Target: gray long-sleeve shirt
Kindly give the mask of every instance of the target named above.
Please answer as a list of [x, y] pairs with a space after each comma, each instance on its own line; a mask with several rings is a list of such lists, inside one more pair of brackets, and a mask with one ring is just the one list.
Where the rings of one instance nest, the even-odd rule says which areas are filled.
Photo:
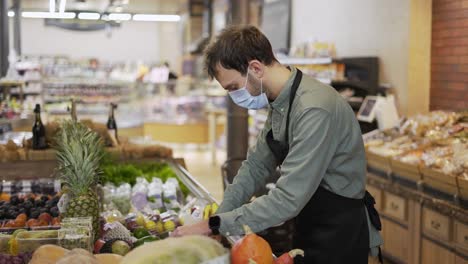
[[[276, 169], [276, 161], [266, 142], [266, 135], [271, 128], [274, 139], [285, 143], [286, 120], [289, 106], [290, 89], [297, 71], [293, 67], [290, 77], [279, 95], [270, 105], [266, 125], [257, 138], [257, 143], [249, 150], [248, 154], [232, 184], [227, 187], [223, 201], [218, 210], [221, 221], [220, 231], [225, 235], [243, 235], [242, 225], [246, 224], [255, 232], [277, 225], [298, 215], [308, 202], [319, 186], [339, 195], [351, 198], [362, 198], [365, 192], [366, 172], [365, 152], [361, 132], [354, 113], [349, 105], [333, 88], [305, 75], [304, 74], [291, 109], [289, 129], [289, 152], [281, 167], [281, 176], [277, 182], [275, 189], [247, 204], [256, 190], [265, 185], [267, 179]], [[369, 224], [370, 241], [371, 247], [382, 244], [382, 240], [376, 229]]]

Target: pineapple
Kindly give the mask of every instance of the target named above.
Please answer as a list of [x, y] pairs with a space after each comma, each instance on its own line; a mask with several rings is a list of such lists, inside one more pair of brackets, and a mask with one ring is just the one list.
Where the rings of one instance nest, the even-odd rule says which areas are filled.
[[59, 164], [58, 170], [60, 179], [64, 187], [64, 193], [68, 196], [69, 200], [65, 208], [65, 217], [92, 217], [93, 225], [94, 240], [98, 238], [99, 230], [99, 206], [98, 197], [96, 191], [96, 185], [98, 184], [100, 172], [99, 167], [100, 162], [103, 155], [103, 147], [102, 142], [99, 136], [84, 125], [73, 120], [63, 122], [60, 132], [57, 137], [56, 153]]

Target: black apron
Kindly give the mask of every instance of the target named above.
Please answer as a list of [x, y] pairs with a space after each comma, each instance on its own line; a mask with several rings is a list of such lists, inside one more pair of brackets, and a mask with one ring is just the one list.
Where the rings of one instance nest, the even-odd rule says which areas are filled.
[[[368, 263], [369, 247], [369, 235], [367, 219], [365, 211], [365, 207], [367, 207], [371, 222], [377, 230], [381, 230], [381, 225], [379, 216], [374, 206], [376, 200], [366, 191], [364, 199], [353, 199], [341, 196], [329, 191], [322, 187], [319, 187], [310, 200], [295, 219], [295, 229], [293, 243], [293, 247], [305, 250], [305, 258], [297, 257], [295, 263], [319, 264], [364, 263]], [[285, 143], [274, 140], [272, 130], [267, 133], [266, 140], [269, 147], [277, 161], [277, 165], [281, 166], [289, 151], [288, 139], [289, 121], [289, 117], [294, 99], [298, 88], [302, 78], [302, 72], [298, 69], [290, 92], [289, 109], [288, 109], [286, 126]], [[381, 261], [381, 255], [379, 249], [379, 258]]]

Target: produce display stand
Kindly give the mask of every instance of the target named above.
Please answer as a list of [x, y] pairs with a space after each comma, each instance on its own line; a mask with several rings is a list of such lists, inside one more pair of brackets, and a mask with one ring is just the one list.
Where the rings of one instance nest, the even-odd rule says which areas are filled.
[[368, 172], [372, 173], [373, 175], [400, 185], [414, 189], [417, 189], [422, 192], [437, 199], [440, 199], [459, 204], [462, 208], [467, 209], [468, 205], [466, 198], [468, 198], [467, 192], [468, 180], [454, 175], [444, 174], [443, 172], [423, 166], [412, 165], [393, 159], [386, 157], [382, 157], [375, 154], [367, 153], [368, 165]]
[[367, 167], [367, 189], [374, 197], [376, 201], [375, 207], [381, 214], [383, 243], [382, 249], [383, 255], [390, 263], [404, 263], [427, 264], [450, 263], [455, 264], [468, 263], [468, 164], [466, 158], [468, 147], [468, 112], [433, 111], [429, 113], [406, 118], [396, 127], [389, 129], [372, 131], [363, 135], [366, 149]]
[[[55, 178], [56, 174], [57, 162], [51, 159], [50, 160], [30, 161], [21, 161], [0, 163], [0, 171], [1, 173], [0, 180], [10, 181], [15, 180], [31, 180], [49, 178]], [[132, 159], [120, 160], [124, 162], [140, 163], [147, 162], [166, 163], [171, 167], [178, 177], [187, 187], [195, 197], [205, 199], [211, 202], [217, 202], [213, 196], [196, 180], [189, 173], [185, 168], [185, 161], [181, 158], [161, 159], [159, 158], [145, 158], [141, 159]]]
[[[6, 181], [49, 179], [55, 179], [57, 163], [54, 159], [49, 160], [33, 161], [21, 161], [4, 163], [0, 163], [1, 180]], [[195, 198], [206, 200], [211, 204], [214, 203], [218, 204], [218, 201], [210, 194], [208, 190], [197, 181], [187, 170], [183, 159], [179, 158], [143, 158], [139, 159], [122, 159], [118, 161], [114, 161], [117, 163], [122, 162], [134, 164], [143, 163], [161, 163], [168, 164], [171, 169], [179, 180], [188, 188], [189, 194]], [[231, 247], [239, 237], [229, 237], [223, 239], [222, 244], [227, 248]]]
[[[368, 160], [368, 177], [367, 181], [368, 189], [376, 199], [376, 207], [380, 212], [382, 220], [384, 244], [382, 249], [384, 257], [394, 263], [468, 263], [468, 216], [467, 205], [464, 199], [468, 193], [468, 182], [465, 178], [447, 175], [429, 168], [411, 165], [390, 159], [390, 167], [382, 166], [383, 157], [378, 157], [377, 160]], [[367, 156], [372, 159], [374, 155]]]

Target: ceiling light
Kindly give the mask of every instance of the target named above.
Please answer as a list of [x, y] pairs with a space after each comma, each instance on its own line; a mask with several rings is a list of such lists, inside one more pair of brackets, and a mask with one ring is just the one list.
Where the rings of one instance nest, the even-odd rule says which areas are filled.
[[112, 13], [107, 17], [111, 20], [122, 21], [127, 21], [131, 19], [131, 14], [125, 13]]
[[8, 11], [8, 17], [14, 17], [15, 16], [15, 12], [13, 11]]
[[175, 22], [180, 21], [180, 16], [178, 15], [168, 15], [150, 14], [137, 14], [133, 15], [133, 20], [136, 21], [140, 21], [159, 22]]
[[72, 12], [57, 13], [51, 12], [22, 12], [22, 17], [27, 18], [41, 18], [60, 19], [72, 19], [76, 17], [76, 14]]
[[99, 20], [100, 16], [100, 14], [98, 13], [86, 12], [82, 12], [78, 14], [78, 18], [80, 19], [87, 20]]

